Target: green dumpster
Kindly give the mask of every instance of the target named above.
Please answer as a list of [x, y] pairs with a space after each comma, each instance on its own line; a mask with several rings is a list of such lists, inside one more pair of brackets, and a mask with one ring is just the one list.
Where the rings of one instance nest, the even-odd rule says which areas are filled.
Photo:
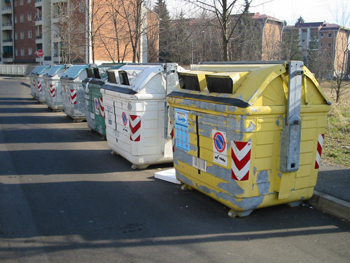
[[86, 116], [88, 126], [92, 131], [97, 132], [102, 135], [105, 140], [106, 134], [105, 117], [103, 99], [100, 90], [105, 83], [107, 79], [107, 70], [112, 69], [118, 69], [125, 64], [106, 64], [108, 63], [95, 67], [86, 69], [87, 73], [87, 78], [82, 81], [82, 84], [85, 90]]

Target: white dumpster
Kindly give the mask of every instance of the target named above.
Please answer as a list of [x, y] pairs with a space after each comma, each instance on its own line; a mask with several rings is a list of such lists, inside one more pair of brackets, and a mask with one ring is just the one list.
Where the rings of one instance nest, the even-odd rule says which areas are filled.
[[87, 76], [86, 69], [91, 66], [87, 64], [83, 65], [74, 65], [69, 68], [66, 71], [60, 79], [62, 88], [63, 96], [63, 101], [64, 113], [75, 121], [81, 121], [86, 120], [85, 109], [85, 91], [81, 83]]
[[46, 71], [46, 72], [43, 76], [44, 81], [45, 85], [45, 94], [46, 100], [45, 102], [48, 107], [55, 111], [59, 111], [64, 109], [63, 104], [63, 98], [62, 89], [61, 85], [60, 78], [71, 65], [55, 65]]
[[177, 71], [184, 70], [173, 62], [168, 64], [148, 64], [126, 65], [117, 70], [108, 70], [108, 82], [101, 89], [105, 110], [106, 134], [108, 145], [113, 151], [113, 153], [119, 154], [133, 164], [132, 168], [144, 169], [153, 164], [172, 162], [173, 158], [172, 150], [171, 127], [169, 120], [166, 99], [167, 94], [173, 90], [179, 82]]
[[36, 67], [35, 67], [30, 74], [30, 80], [31, 94], [33, 97], [34, 98], [40, 101], [44, 101], [45, 97], [44, 91], [45, 92], [43, 85], [43, 81], [42, 76], [50, 66], [51, 65], [41, 65]]

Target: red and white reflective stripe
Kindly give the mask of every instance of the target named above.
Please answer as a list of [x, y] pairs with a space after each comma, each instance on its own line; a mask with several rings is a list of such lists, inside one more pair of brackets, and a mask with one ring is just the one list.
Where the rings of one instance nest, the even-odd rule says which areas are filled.
[[235, 180], [241, 181], [245, 181], [249, 179], [250, 162], [251, 154], [251, 142], [247, 142], [231, 141], [231, 152], [232, 166], [231, 170], [232, 174], [232, 178]]
[[141, 133], [141, 117], [136, 115], [130, 115], [129, 128], [130, 126], [130, 140], [133, 141], [140, 141]]
[[315, 165], [315, 169], [319, 169], [320, 165], [322, 151], [324, 140], [324, 134], [320, 134], [318, 138], [318, 142], [317, 149]]
[[56, 87], [54, 85], [50, 85], [50, 93], [51, 97], [55, 97], [56, 93], [55, 95], [56, 91]]
[[174, 126], [173, 122], [170, 122], [171, 131], [170, 136], [171, 134], [172, 144], [172, 150], [174, 153], [175, 147], [174, 132]]
[[71, 89], [70, 92], [71, 105], [72, 104], [76, 104], [77, 100], [77, 94], [75, 89]]
[[36, 82], [38, 83], [38, 86], [37, 87], [40, 93], [42, 92], [42, 85], [40, 81]]
[[33, 78], [33, 87], [37, 86], [36, 85], [36, 82]]
[[103, 98], [99, 98], [100, 110], [100, 116], [102, 117], [106, 116], [105, 115], [104, 109]]

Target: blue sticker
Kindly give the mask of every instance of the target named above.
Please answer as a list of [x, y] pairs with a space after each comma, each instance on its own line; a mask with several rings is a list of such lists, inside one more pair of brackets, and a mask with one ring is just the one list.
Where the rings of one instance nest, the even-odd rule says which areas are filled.
[[176, 144], [175, 144], [177, 148], [184, 150], [188, 152], [190, 147], [189, 137], [188, 120], [188, 116], [189, 112], [184, 110], [176, 109], [175, 110], [175, 128], [176, 136], [175, 141], [176, 139]]

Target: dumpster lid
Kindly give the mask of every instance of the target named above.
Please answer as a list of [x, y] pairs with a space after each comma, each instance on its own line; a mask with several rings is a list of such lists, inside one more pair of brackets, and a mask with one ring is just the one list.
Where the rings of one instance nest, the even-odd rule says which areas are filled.
[[33, 69], [31, 73], [31, 75], [39, 75], [43, 73], [46, 69], [50, 68], [50, 65], [40, 65], [42, 66], [38, 66]]
[[90, 66], [87, 64], [84, 65], [74, 65], [69, 68], [61, 78], [73, 79], [77, 78], [80, 73], [84, 70]]
[[[285, 100], [288, 99], [288, 73], [289, 62], [288, 61], [277, 62], [261, 63], [257, 62], [251, 63], [224, 63], [220, 64], [216, 63], [211, 63], [191, 65], [191, 69], [197, 74], [200, 72], [206, 73], [207, 88], [203, 91], [187, 90], [175, 91], [168, 96], [172, 97], [191, 98], [197, 100], [211, 101], [222, 104], [227, 104], [240, 107], [249, 107], [256, 103], [261, 104], [263, 100], [265, 105], [285, 105]], [[309, 104], [315, 104], [323, 103], [330, 104], [312, 73], [304, 66], [303, 69], [303, 89], [307, 88], [302, 94], [302, 100]]]
[[94, 73], [94, 77], [98, 79], [103, 79], [107, 78], [107, 71], [110, 69], [118, 69], [126, 64], [124, 63], [104, 63], [94, 68], [93, 69]]
[[[156, 75], [164, 71], [164, 64], [146, 64], [142, 65], [124, 65], [118, 69], [108, 70], [110, 76], [111, 75], [118, 76], [120, 81], [116, 84], [103, 86], [106, 89], [110, 89], [119, 92], [125, 93], [125, 90], [132, 90], [133, 94], [137, 93], [144, 88], [148, 81], [152, 79]], [[118, 87], [122, 89], [115, 90]]]
[[61, 69], [63, 69], [67, 66], [63, 65], [56, 65], [52, 66], [48, 71], [47, 69], [47, 72], [43, 75], [48, 77], [52, 77]]

